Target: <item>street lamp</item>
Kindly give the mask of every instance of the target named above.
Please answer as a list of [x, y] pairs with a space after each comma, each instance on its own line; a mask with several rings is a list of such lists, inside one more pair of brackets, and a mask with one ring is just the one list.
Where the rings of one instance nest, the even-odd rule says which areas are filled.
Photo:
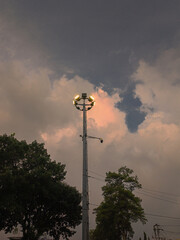
[[86, 112], [92, 108], [95, 104], [94, 97], [92, 96], [87, 97], [87, 93], [82, 93], [82, 96], [78, 95], [74, 97], [73, 103], [76, 108], [81, 111], [83, 111], [83, 135], [79, 136], [82, 137], [83, 145], [83, 170], [82, 189], [82, 240], [89, 240], [89, 205], [88, 186], [88, 164], [87, 145], [87, 138], [92, 138], [99, 139], [102, 144], [103, 140], [100, 138], [89, 136], [87, 134], [87, 119]]

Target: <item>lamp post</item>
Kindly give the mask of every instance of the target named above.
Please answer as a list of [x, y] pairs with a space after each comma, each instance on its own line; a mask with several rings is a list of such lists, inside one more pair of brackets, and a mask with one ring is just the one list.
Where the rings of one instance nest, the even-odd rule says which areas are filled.
[[89, 204], [88, 185], [88, 164], [87, 145], [87, 138], [90, 136], [87, 136], [87, 119], [86, 112], [92, 108], [95, 104], [94, 98], [91, 96], [89, 97], [88, 98], [86, 93], [82, 93], [82, 95], [81, 97], [78, 95], [74, 98], [73, 103], [78, 110], [83, 111], [83, 135], [79, 135], [82, 137], [83, 145], [83, 169], [82, 188], [82, 240], [89, 240]]

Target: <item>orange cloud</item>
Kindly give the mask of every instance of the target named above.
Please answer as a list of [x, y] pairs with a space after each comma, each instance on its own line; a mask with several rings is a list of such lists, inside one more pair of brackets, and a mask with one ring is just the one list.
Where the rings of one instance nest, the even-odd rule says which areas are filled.
[[100, 87], [97, 91], [98, 92], [94, 92], [93, 95], [95, 98], [96, 104], [94, 108], [89, 112], [88, 113], [88, 117], [90, 121], [93, 119], [96, 125], [96, 127], [107, 127], [108, 125], [116, 122], [118, 117], [119, 110], [116, 107], [115, 109], [115, 105], [120, 99], [118, 96], [118, 94], [114, 94], [113, 96], [108, 95], [107, 92], [103, 91]]

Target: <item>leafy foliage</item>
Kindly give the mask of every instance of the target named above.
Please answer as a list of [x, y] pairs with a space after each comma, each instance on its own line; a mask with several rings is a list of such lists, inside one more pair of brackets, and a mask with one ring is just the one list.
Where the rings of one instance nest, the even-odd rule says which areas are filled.
[[38, 143], [35, 141], [28, 145], [26, 141], [19, 141], [12, 135], [8, 136], [4, 135], [0, 137], [0, 218], [0, 230], [5, 230], [6, 233], [10, 232], [19, 225], [21, 226], [24, 240], [37, 240], [45, 231], [56, 239], [58, 239], [61, 235], [64, 239], [68, 239], [74, 233], [73, 229], [80, 223], [81, 219], [81, 206], [80, 208], [81, 197], [75, 188], [71, 187], [64, 183], [65, 175], [65, 165], [51, 160], [43, 144]]
[[103, 192], [104, 200], [99, 206], [99, 207], [95, 209], [97, 226], [93, 234], [93, 238], [91, 239], [98, 240], [114, 240], [114, 239], [118, 240], [122, 240], [131, 239], [134, 233], [132, 226], [132, 222], [136, 222], [139, 220], [143, 223], [147, 222], [146, 221], [143, 208], [141, 206], [141, 199], [135, 196], [133, 192], [136, 188], [141, 188], [141, 185], [139, 184], [137, 176], [132, 176], [133, 170], [126, 167], [121, 167], [118, 171], [118, 173], [112, 172], [108, 172], [106, 175], [106, 185], [102, 188]]

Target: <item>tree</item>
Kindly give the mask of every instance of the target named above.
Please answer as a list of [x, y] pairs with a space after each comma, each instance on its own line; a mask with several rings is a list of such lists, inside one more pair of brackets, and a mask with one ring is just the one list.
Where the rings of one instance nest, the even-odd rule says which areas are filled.
[[93, 236], [95, 240], [123, 240], [132, 239], [134, 232], [132, 226], [132, 222], [137, 222], [139, 219], [142, 223], [146, 223], [146, 219], [144, 215], [144, 211], [141, 205], [141, 199], [135, 196], [133, 192], [136, 188], [141, 188], [141, 185], [139, 184], [137, 176], [132, 176], [133, 170], [126, 167], [121, 167], [118, 171], [118, 173], [112, 172], [108, 172], [106, 175], [106, 185], [102, 188], [104, 200], [101, 203], [95, 210], [96, 216], [96, 228], [94, 232]]
[[23, 240], [36, 240], [45, 232], [57, 239], [61, 236], [65, 239], [67, 239], [74, 234], [74, 229], [81, 221], [81, 208], [80, 204], [81, 200], [81, 196], [75, 188], [67, 185], [64, 181], [66, 172], [65, 171], [65, 165], [52, 161], [43, 144], [38, 143], [35, 141], [29, 144], [25, 141], [19, 141], [12, 135], [8, 136], [4, 135], [0, 137], [0, 218], [0, 230], [3, 230], [7, 233], [13, 231], [17, 226], [21, 226], [23, 236]]

